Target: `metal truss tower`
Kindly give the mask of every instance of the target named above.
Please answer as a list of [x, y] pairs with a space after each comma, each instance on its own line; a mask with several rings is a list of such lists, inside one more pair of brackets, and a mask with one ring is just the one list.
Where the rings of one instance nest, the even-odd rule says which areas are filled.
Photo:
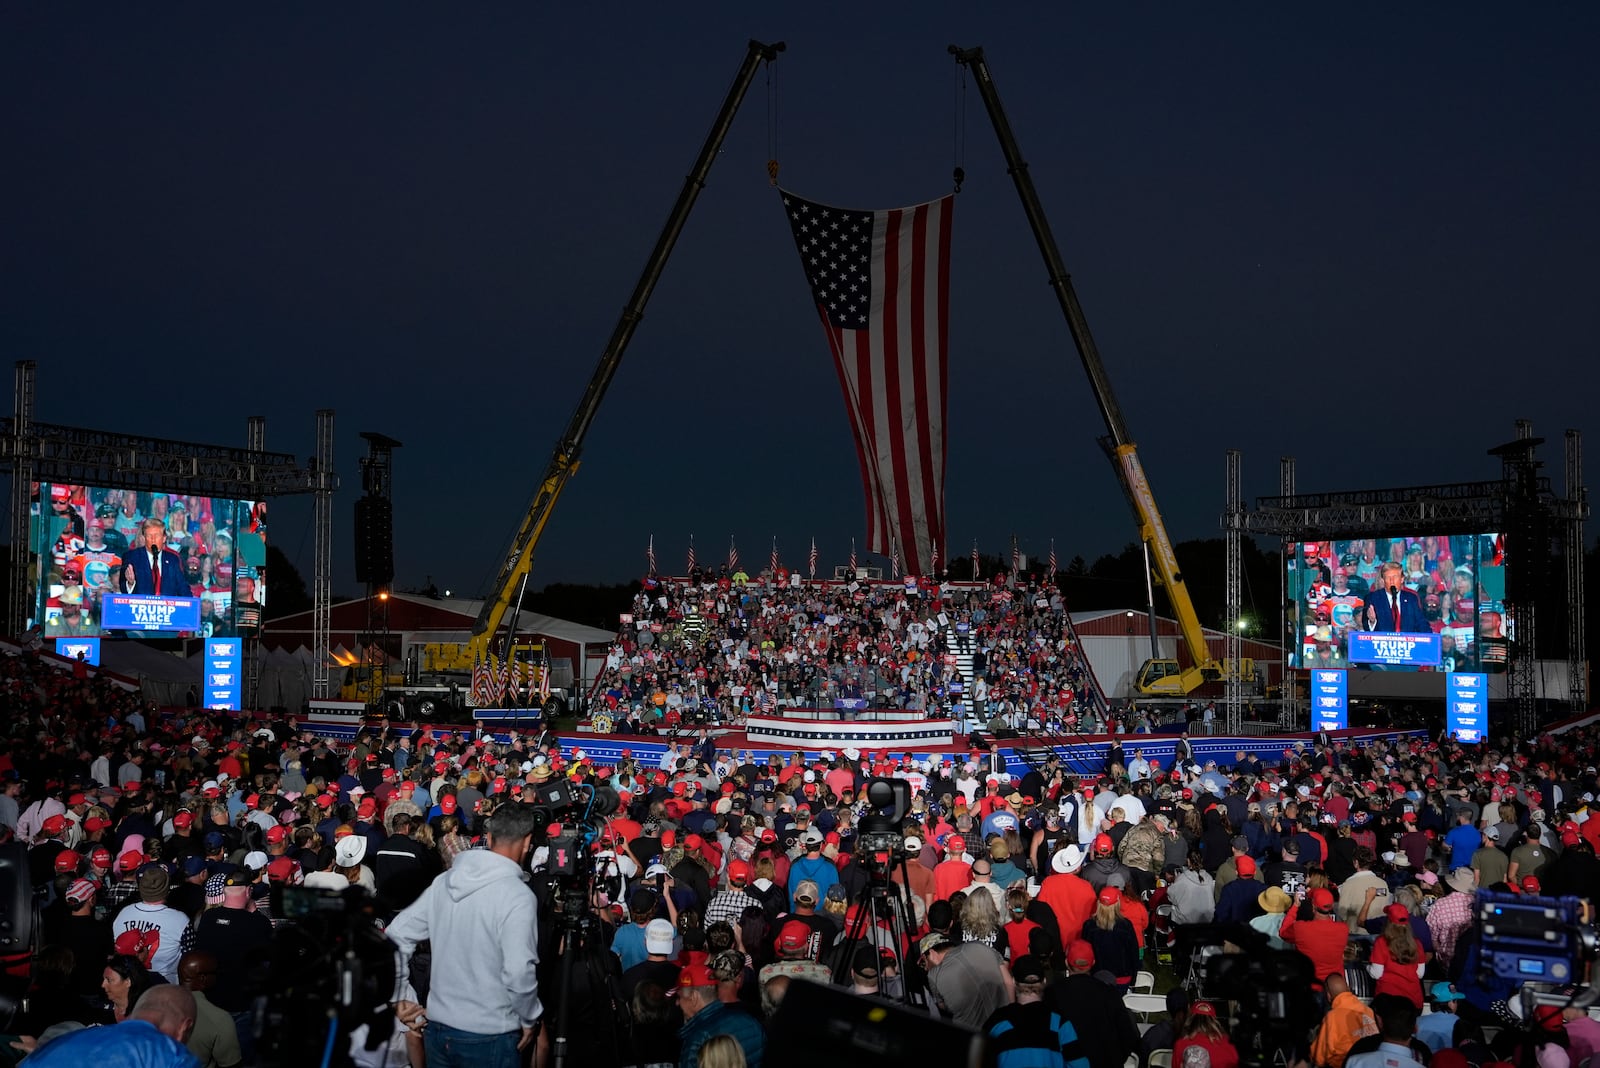
[[1584, 531], [1589, 512], [1582, 477], [1582, 445], [1580, 431], [1570, 429], [1565, 432], [1564, 505], [1564, 555], [1566, 584], [1568, 679], [1569, 705], [1574, 712], [1587, 712], [1587, 672], [1585, 582], [1586, 549]]
[[329, 698], [329, 673], [331, 622], [331, 573], [333, 494], [339, 484], [334, 469], [334, 410], [321, 408], [316, 414], [315, 449], [311, 474], [314, 521], [313, 646], [312, 652], [314, 660], [312, 694], [315, 699]]
[[[1288, 560], [1294, 551], [1294, 541], [1280, 538], [1280, 558], [1278, 570], [1280, 577], [1280, 597], [1278, 609], [1278, 631], [1283, 652], [1280, 694], [1280, 726], [1286, 730], [1294, 730], [1298, 722], [1298, 690], [1293, 672], [1293, 658], [1302, 638], [1294, 629], [1288, 611], [1291, 592], [1288, 587]], [[1292, 457], [1280, 457], [1280, 497], [1286, 499], [1295, 497], [1296, 460]]]
[[1226, 482], [1227, 504], [1224, 518], [1226, 555], [1225, 600], [1225, 704], [1227, 732], [1234, 737], [1241, 733], [1243, 720], [1242, 634], [1242, 588], [1243, 580], [1242, 535], [1244, 511], [1241, 484], [1241, 451], [1229, 449], [1226, 455]]

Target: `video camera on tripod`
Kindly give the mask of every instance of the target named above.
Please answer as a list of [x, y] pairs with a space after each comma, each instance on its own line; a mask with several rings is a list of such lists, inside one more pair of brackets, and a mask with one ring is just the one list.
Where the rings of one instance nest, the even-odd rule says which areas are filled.
[[865, 807], [857, 821], [856, 854], [864, 870], [875, 880], [887, 881], [892, 870], [906, 860], [904, 845], [906, 820], [911, 810], [911, 791], [909, 783], [899, 779], [877, 777], [868, 779], [861, 792]]
[[541, 873], [548, 881], [549, 896], [541, 895], [541, 900], [553, 907], [553, 917], [541, 912], [540, 924], [551, 923], [557, 934], [558, 973], [555, 1027], [552, 1034], [552, 1063], [558, 1068], [567, 1066], [571, 1050], [571, 1026], [575, 967], [583, 966], [589, 998], [611, 996], [610, 1015], [617, 1026], [609, 1032], [613, 1037], [626, 1028], [625, 1006], [615, 1002], [615, 992], [608, 980], [610, 961], [593, 907], [597, 886], [604, 886], [610, 899], [620, 896], [620, 871], [616, 876], [597, 870], [595, 853], [588, 847], [597, 840], [606, 820], [621, 808], [620, 794], [608, 787], [590, 785], [576, 788], [565, 779], [554, 779], [525, 788], [522, 804], [532, 805], [534, 826], [546, 832], [542, 843], [536, 829], [534, 845], [545, 849], [545, 860]]
[[394, 1016], [389, 1004], [395, 992], [397, 973], [395, 949], [378, 924], [373, 899], [357, 887], [338, 892], [279, 885], [272, 890], [272, 913], [286, 921], [274, 931], [270, 960], [265, 971], [251, 976], [263, 994], [256, 999], [252, 1023], [261, 1042], [261, 1065], [350, 1064], [346, 1051], [351, 1033], [365, 1024], [368, 1028], [366, 1049], [375, 1050], [393, 1034]]

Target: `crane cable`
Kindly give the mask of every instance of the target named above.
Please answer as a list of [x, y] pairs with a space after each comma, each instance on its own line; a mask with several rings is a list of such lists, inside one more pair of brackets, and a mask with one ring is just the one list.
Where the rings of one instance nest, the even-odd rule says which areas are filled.
[[957, 77], [953, 85], [952, 138], [952, 159], [953, 165], [952, 176], [955, 193], [960, 194], [965, 177], [964, 167], [966, 142], [967, 71], [965, 65], [958, 61], [956, 70]]
[[768, 154], [769, 158], [766, 165], [770, 185], [776, 188], [778, 184], [779, 164], [777, 157], [777, 126], [776, 89], [774, 71], [775, 64], [769, 59], [766, 66]]

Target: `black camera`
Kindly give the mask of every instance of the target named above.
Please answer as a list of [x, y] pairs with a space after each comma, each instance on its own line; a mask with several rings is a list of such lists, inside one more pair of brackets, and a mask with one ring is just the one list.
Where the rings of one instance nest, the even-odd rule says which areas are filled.
[[[392, 1036], [394, 1016], [388, 1007], [397, 987], [396, 951], [378, 924], [373, 901], [363, 890], [354, 887], [338, 892], [277, 885], [271, 894], [273, 915], [285, 920], [274, 932], [270, 959], [264, 972], [252, 975], [266, 995], [257, 999], [253, 1022], [262, 1041], [262, 1064], [271, 1066], [322, 1063], [326, 1048], [337, 1048], [342, 1056], [344, 1044], [328, 1045], [330, 1037], [342, 1040], [363, 1024], [368, 1026], [367, 1049], [375, 1049]], [[307, 1027], [307, 1022], [330, 1020], [336, 1025], [335, 1036], [320, 1026]]]
[[1246, 1030], [1259, 1035], [1302, 1036], [1313, 1026], [1320, 1014], [1312, 990], [1314, 976], [1310, 959], [1298, 951], [1280, 950], [1263, 952], [1215, 953], [1207, 958], [1200, 994], [1207, 999], [1234, 1001], [1237, 1005], [1241, 1023]]

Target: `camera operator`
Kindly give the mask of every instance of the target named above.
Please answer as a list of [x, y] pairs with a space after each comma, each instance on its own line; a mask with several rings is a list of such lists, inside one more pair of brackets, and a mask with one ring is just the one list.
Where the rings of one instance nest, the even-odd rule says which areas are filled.
[[542, 1013], [536, 973], [538, 963], [536, 898], [523, 879], [523, 866], [531, 847], [536, 822], [532, 807], [514, 803], [500, 806], [487, 821], [488, 847], [459, 853], [450, 869], [435, 879], [416, 901], [397, 916], [387, 933], [408, 963], [419, 941], [431, 938], [433, 950], [431, 979], [426, 1008], [404, 998], [395, 1005], [400, 1019], [414, 1029], [422, 1027], [429, 1068], [460, 1068], [517, 1063], [518, 1054], [534, 1040]]

